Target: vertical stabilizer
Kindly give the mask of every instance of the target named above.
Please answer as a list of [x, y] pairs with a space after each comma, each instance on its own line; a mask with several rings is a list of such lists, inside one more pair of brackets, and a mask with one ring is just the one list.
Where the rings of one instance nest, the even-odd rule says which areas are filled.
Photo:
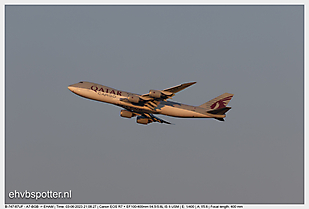
[[234, 94], [226, 93], [223, 94], [199, 106], [199, 107], [207, 109], [212, 110], [218, 109], [226, 107], [228, 103], [229, 103], [232, 98]]

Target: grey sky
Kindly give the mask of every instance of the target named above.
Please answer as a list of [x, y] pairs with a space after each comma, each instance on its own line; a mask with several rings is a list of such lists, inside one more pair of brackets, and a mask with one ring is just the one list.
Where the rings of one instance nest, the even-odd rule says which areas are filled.
[[[6, 104], [6, 203], [30, 203], [34, 200], [12, 200], [8, 198], [8, 191], [44, 191], [48, 190], [61, 191], [72, 190], [72, 200], [40, 200], [35, 203], [285, 203], [303, 203], [303, 114], [303, 33], [303, 6], [5, 6]], [[114, 106], [84, 99], [71, 93], [66, 87], [81, 80], [95, 82], [122, 90], [143, 94], [152, 89], [164, 89], [184, 82], [197, 81], [195, 85], [177, 94], [172, 100], [187, 104], [199, 105], [225, 92], [235, 93], [229, 105], [233, 108], [227, 114], [226, 123], [210, 119], [181, 119], [159, 116], [177, 125], [152, 124], [145, 126], [136, 124], [135, 119], [124, 119], [119, 116], [121, 108]]]

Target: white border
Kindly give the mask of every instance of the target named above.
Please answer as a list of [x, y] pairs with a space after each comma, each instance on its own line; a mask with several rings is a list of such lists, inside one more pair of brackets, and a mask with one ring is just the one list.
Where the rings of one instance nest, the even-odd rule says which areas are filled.
[[[3, 30], [2, 35], [2, 54], [3, 52], [1, 63], [3, 67], [3, 71], [0, 75], [1, 81], [2, 81], [1, 86], [0, 96], [2, 100], [1, 105], [1, 110], [2, 124], [1, 135], [3, 136], [3, 140], [0, 146], [3, 150], [0, 161], [3, 172], [1, 172], [2, 182], [2, 189], [0, 189], [1, 202], [3, 206], [5, 202], [5, 178], [4, 174], [5, 170], [4, 165], [5, 167], [4, 159], [5, 161], [5, 125], [5, 108], [4, 104], [5, 88], [5, 65], [4, 58], [5, 51], [4, 47], [5, 41], [4, 31], [5, 21], [4, 17], [5, 13], [5, 5], [18, 5], [16, 4], [25, 5], [304, 5], [304, 38], [305, 36], [304, 45], [304, 70], [305, 68], [304, 76], [305, 80], [304, 87], [305, 92], [304, 95], [304, 101], [305, 105], [304, 114], [304, 141], [305, 151], [304, 155], [305, 159], [305, 190], [304, 194], [305, 200], [305, 204], [297, 204], [298, 205], [289, 204], [273, 205], [275, 204], [267, 205], [262, 204], [250, 205], [242, 205], [246, 208], [266, 207], [283, 208], [304, 208], [309, 204], [306, 204], [308, 201], [307, 192], [308, 185], [306, 180], [307, 168], [307, 156], [306, 151], [308, 148], [308, 143], [306, 143], [307, 133], [307, 113], [306, 109], [307, 103], [307, 87], [306, 82], [308, 79], [308, 75], [306, 72], [306, 62], [307, 56], [306, 49], [308, 48], [306, 40], [308, 32], [307, 29], [306, 24], [308, 21], [308, 17], [306, 14], [306, 9], [307, 3], [304, 1], [290, 1], [292, 0], [278, 1], [273, 0], [271, 1], [235, 1], [229, 0], [221, 1], [223, 0], [215, 1], [186, 1], [182, 0], [176, 1], [131, 1], [127, 0], [115, 1], [107, 1], [93, 0], [88, 2], [80, 0], [72, 1], [66, 1], [64, 2], [60, 0], [46, 1], [12, 1], [8, 0], [2, 3], [2, 9], [1, 22]], [[39, 204], [42, 206], [44, 204]]]

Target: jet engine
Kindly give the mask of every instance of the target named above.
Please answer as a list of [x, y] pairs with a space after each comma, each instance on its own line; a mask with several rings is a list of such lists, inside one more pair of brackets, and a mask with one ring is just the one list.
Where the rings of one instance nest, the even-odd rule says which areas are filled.
[[120, 116], [123, 117], [128, 118], [132, 118], [134, 115], [134, 113], [126, 110], [121, 110]]
[[134, 95], [130, 95], [128, 98], [129, 101], [133, 103], [139, 103], [140, 99], [139, 97]]
[[149, 96], [155, 98], [162, 98], [160, 97], [164, 95], [159, 91], [157, 90], [150, 90], [149, 92]]
[[136, 122], [140, 124], [147, 125], [149, 123], [149, 119], [147, 118], [142, 116], [138, 116]]

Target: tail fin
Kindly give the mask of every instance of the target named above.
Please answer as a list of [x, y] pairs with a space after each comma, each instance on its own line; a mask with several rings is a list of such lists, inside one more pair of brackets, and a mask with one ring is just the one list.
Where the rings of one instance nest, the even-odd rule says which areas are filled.
[[234, 94], [226, 93], [223, 94], [199, 106], [199, 107], [207, 109], [212, 110], [218, 109], [225, 108], [228, 103], [229, 103], [232, 98]]

